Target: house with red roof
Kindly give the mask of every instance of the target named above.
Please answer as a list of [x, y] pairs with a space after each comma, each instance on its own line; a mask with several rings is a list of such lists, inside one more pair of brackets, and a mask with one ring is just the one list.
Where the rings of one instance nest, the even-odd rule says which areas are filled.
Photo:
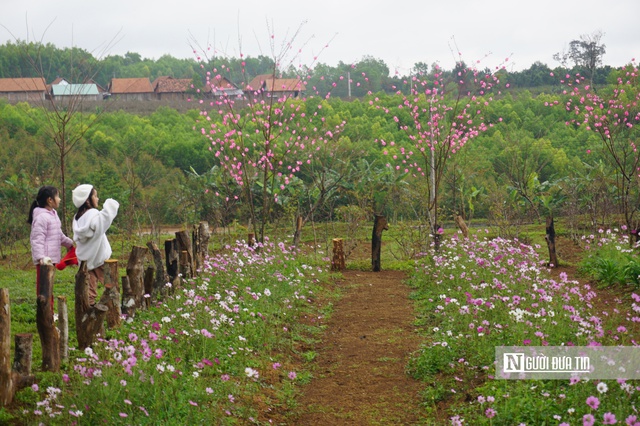
[[149, 78], [113, 78], [109, 84], [108, 91], [111, 97], [114, 97], [119, 100], [127, 101], [132, 100], [147, 101], [155, 99], [155, 93], [150, 82]]
[[242, 98], [244, 94], [242, 89], [225, 77], [221, 76], [217, 76], [207, 81], [206, 86], [211, 89], [211, 94], [215, 97]]
[[157, 100], [185, 100], [189, 97], [188, 92], [192, 87], [192, 83], [190, 79], [178, 79], [168, 76], [162, 76], [155, 79], [151, 85]]
[[0, 96], [14, 102], [19, 102], [40, 101], [44, 100], [47, 87], [43, 78], [35, 77], [33, 78], [0, 78]]
[[263, 74], [255, 77], [247, 86], [245, 92], [249, 95], [253, 96], [274, 97], [279, 98], [283, 96], [297, 98], [302, 94], [305, 88], [305, 83], [299, 78], [277, 78], [271, 74]]

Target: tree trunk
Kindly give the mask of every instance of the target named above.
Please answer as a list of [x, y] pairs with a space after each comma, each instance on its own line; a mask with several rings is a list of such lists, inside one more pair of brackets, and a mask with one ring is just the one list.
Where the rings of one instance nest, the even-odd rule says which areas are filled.
[[92, 345], [95, 339], [97, 334], [103, 330], [103, 325], [108, 309], [108, 307], [98, 301], [92, 308], [89, 304], [88, 287], [88, 276], [86, 262], [82, 261], [76, 276], [75, 289], [75, 311], [76, 331], [79, 349], [83, 350]]
[[55, 271], [54, 265], [37, 265], [40, 269], [39, 278], [39, 293], [37, 297], [37, 303], [36, 322], [42, 349], [42, 369], [45, 371], [58, 372], [60, 368], [60, 335], [58, 330], [54, 324], [53, 307], [51, 301], [53, 290], [53, 286]]
[[116, 259], [110, 259], [104, 262], [104, 279], [105, 291], [100, 299], [100, 303], [108, 307], [108, 311], [106, 317], [107, 327], [110, 329], [118, 328], [121, 324], [121, 316], [122, 312], [121, 307], [121, 299], [119, 287], [118, 262]]
[[456, 225], [458, 226], [462, 233], [465, 238], [468, 238], [469, 232], [469, 230], [464, 220], [461, 215], [456, 215], [455, 220]]
[[372, 235], [372, 267], [374, 272], [378, 272], [381, 271], [381, 263], [380, 259], [381, 255], [382, 233], [384, 230], [388, 230], [387, 220], [386, 220], [385, 216], [379, 215], [375, 215], [374, 225]]
[[296, 247], [299, 245], [301, 237], [301, 232], [304, 224], [303, 217], [301, 216], [297, 216], [296, 219], [296, 227], [294, 232], [293, 241], [293, 246]]
[[558, 260], [556, 252], [555, 235], [554, 220], [552, 216], [548, 216], [546, 220], [546, 232], [545, 239], [547, 243], [548, 247], [550, 260], [549, 263], [549, 267], [553, 268], [558, 266]]
[[68, 318], [68, 311], [67, 298], [64, 296], [57, 296], [58, 304], [58, 328], [60, 335], [60, 357], [62, 361], [68, 360], [69, 350], [69, 341]]
[[344, 250], [343, 243], [343, 239], [339, 238], [336, 238], [332, 240], [333, 242], [333, 256], [331, 264], [331, 271], [342, 271], [346, 269]]

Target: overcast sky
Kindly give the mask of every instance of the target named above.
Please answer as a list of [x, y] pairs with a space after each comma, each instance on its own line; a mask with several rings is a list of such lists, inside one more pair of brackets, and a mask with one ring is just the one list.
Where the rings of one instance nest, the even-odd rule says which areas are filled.
[[280, 54], [283, 43], [293, 39], [292, 48], [284, 62], [312, 66], [318, 62], [331, 65], [356, 62], [366, 55], [383, 60], [392, 71], [405, 75], [416, 62], [439, 63], [446, 69], [452, 69], [459, 51], [467, 64], [481, 60], [480, 68], [500, 66], [508, 57], [507, 68], [511, 70], [527, 69], [536, 60], [553, 67], [559, 64], [552, 59], [553, 54], [568, 48], [568, 44], [582, 35], [602, 31], [606, 52], [603, 63], [613, 66], [621, 66], [640, 56], [640, 0], [612, 0], [608, 2], [592, 0], [540, 0], [533, 2], [506, 0], [414, 0], [410, 1], [354, 0], [325, 0], [319, 1], [267, 0], [214, 1], [194, 0], [114, 0], [97, 2], [89, 0], [0, 0], [0, 40], [2, 44], [16, 39], [51, 43], [61, 48], [73, 45], [88, 50], [97, 58], [112, 54], [122, 55], [129, 51], [138, 53], [144, 58], [156, 59], [166, 53], [178, 58], [195, 58], [190, 46], [212, 47], [208, 55], [249, 56]]

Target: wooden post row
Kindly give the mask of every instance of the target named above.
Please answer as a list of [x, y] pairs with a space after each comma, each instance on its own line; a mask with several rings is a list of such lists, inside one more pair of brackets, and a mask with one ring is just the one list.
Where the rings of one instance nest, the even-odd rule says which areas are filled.
[[60, 370], [60, 333], [54, 324], [53, 307], [52, 300], [55, 269], [54, 265], [38, 265], [39, 271], [39, 292], [37, 299], [36, 324], [42, 347], [42, 370], [47, 371], [56, 372]]
[[3, 287], [0, 291], [0, 408], [11, 404], [17, 391], [34, 383], [36, 378], [31, 374], [32, 334], [18, 334], [15, 341], [16, 353], [13, 369], [10, 362], [11, 334], [11, 318], [10, 309], [9, 290]]

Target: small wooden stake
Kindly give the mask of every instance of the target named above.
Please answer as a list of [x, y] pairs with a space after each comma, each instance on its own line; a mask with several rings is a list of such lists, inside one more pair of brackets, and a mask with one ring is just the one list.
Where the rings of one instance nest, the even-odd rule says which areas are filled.
[[346, 269], [344, 250], [343, 243], [343, 239], [339, 238], [336, 238], [332, 240], [333, 242], [333, 256], [331, 264], [331, 271], [342, 271]]
[[68, 318], [68, 311], [67, 298], [64, 296], [57, 296], [58, 304], [58, 329], [60, 333], [60, 356], [62, 361], [68, 360], [69, 350], [69, 341]]
[[39, 292], [37, 300], [36, 323], [41, 342], [42, 352], [42, 369], [45, 371], [57, 372], [60, 368], [60, 333], [54, 324], [53, 307], [51, 301], [53, 290], [53, 286], [55, 271], [54, 265], [39, 265], [40, 271], [39, 276], [40, 280], [39, 285]]

